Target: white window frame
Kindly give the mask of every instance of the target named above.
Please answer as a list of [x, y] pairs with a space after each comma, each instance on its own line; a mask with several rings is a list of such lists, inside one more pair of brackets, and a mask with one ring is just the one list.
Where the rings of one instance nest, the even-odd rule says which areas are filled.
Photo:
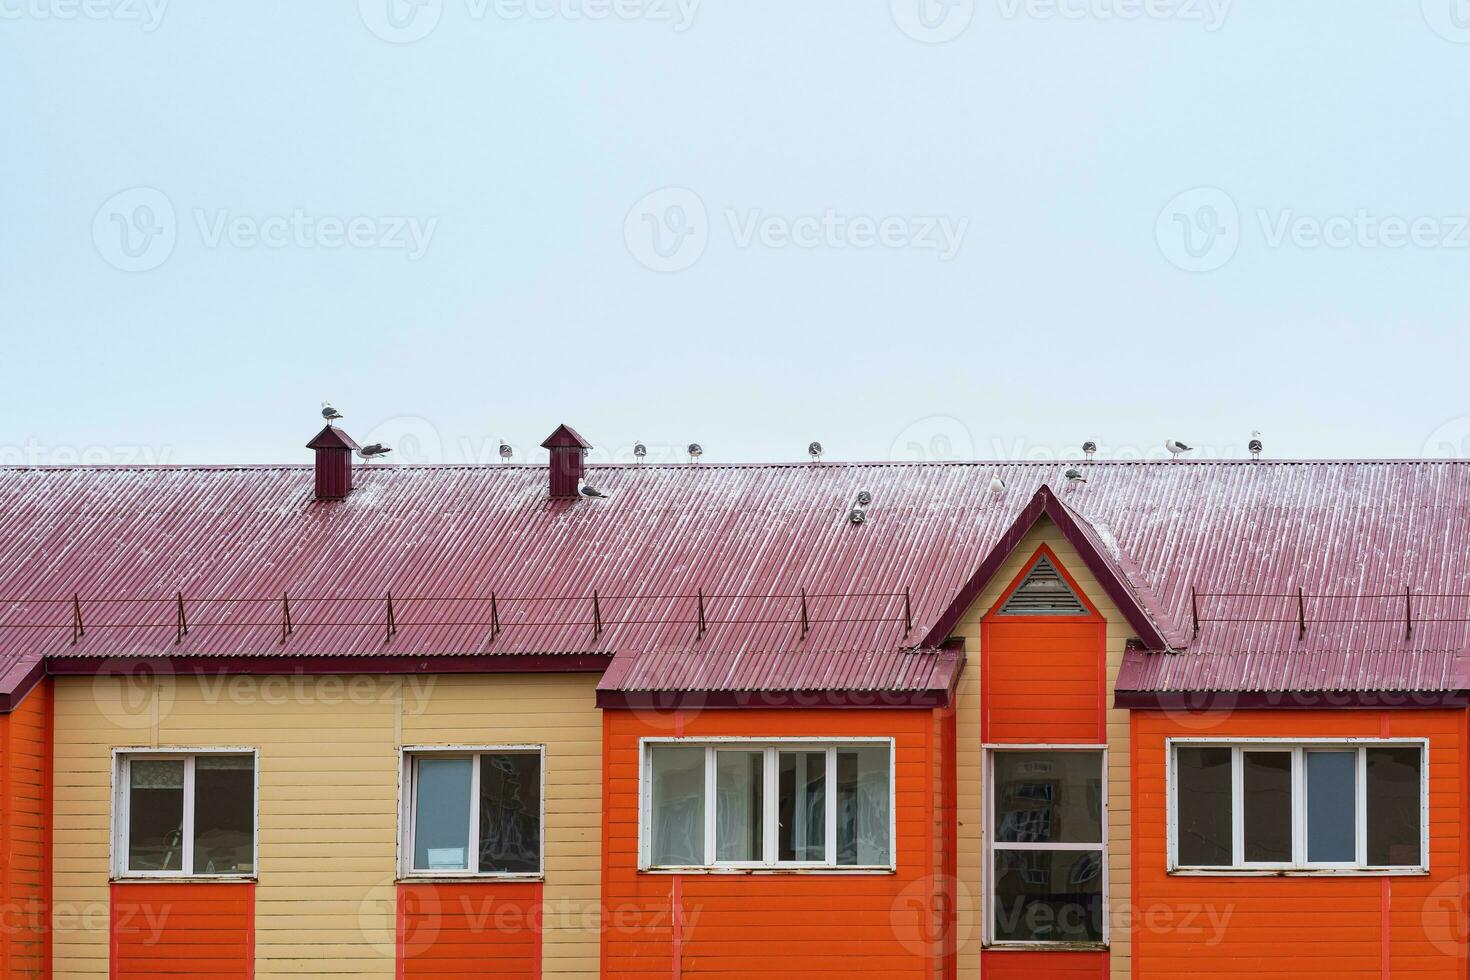
[[[982, 746], [984, 754], [984, 771], [982, 783], [982, 833], [984, 840], [982, 867], [983, 913], [982, 941], [984, 946], [1010, 950], [1107, 949], [1110, 943], [1110, 889], [1108, 748], [1106, 744], [988, 743]], [[1102, 940], [1098, 942], [999, 940], [994, 937], [994, 862], [996, 850], [1082, 851], [1101, 850]], [[1010, 753], [1064, 753], [1069, 752], [1099, 755], [1101, 787], [1101, 843], [1083, 842], [1051, 843], [1001, 842], [996, 839], [994, 801], [994, 760], [996, 755]]]
[[[1309, 738], [1305, 739], [1180, 737], [1166, 739], [1167, 824], [1168, 873], [1181, 876], [1324, 875], [1377, 876], [1427, 875], [1429, 871], [1429, 740], [1425, 738]], [[1178, 861], [1177, 749], [1195, 747], [1232, 748], [1232, 866], [1183, 866]], [[1367, 865], [1367, 805], [1366, 750], [1379, 747], [1419, 747], [1421, 752], [1420, 779], [1420, 863], [1413, 865]], [[1311, 862], [1307, 860], [1306, 752], [1321, 751], [1356, 751], [1355, 806], [1356, 858], [1353, 862]], [[1244, 862], [1243, 753], [1251, 751], [1291, 752], [1292, 756], [1292, 862]]]
[[[785, 873], [814, 873], [848, 875], [892, 874], [897, 870], [896, 747], [894, 738], [832, 737], [784, 737], [757, 739], [738, 737], [707, 738], [641, 738], [639, 745], [639, 872], [661, 874], [716, 873], [776, 874]], [[652, 832], [652, 785], [649, 754], [654, 747], [700, 747], [705, 749], [704, 844], [707, 863], [695, 865], [654, 865], [651, 860]], [[889, 863], [880, 865], [837, 865], [836, 753], [838, 749], [865, 747], [888, 749]], [[763, 859], [759, 861], [714, 861], [716, 825], [716, 751], [763, 751]], [[779, 776], [776, 753], [797, 751], [826, 752], [825, 788], [827, 803], [824, 812], [826, 856], [822, 861], [779, 861], [775, 857], [778, 844]]]
[[[546, 753], [544, 744], [506, 744], [502, 745], [435, 745], [405, 746], [400, 750], [398, 864], [399, 880], [418, 882], [449, 881], [539, 881], [544, 879], [546, 838]], [[540, 772], [538, 810], [539, 832], [538, 870], [532, 872], [478, 872], [480, 756], [500, 754], [537, 755]], [[415, 760], [423, 758], [472, 758], [470, 795], [471, 807], [469, 831], [469, 862], [473, 867], [463, 870], [417, 870], [413, 868], [417, 789], [414, 767]]]
[[[141, 747], [119, 747], [113, 749], [111, 771], [112, 825], [109, 843], [109, 864], [111, 881], [193, 880], [222, 881], [258, 881], [260, 870], [259, 830], [260, 826], [259, 757], [257, 749], [249, 747], [190, 747], [157, 748]], [[252, 762], [252, 873], [193, 873], [195, 808], [194, 803], [195, 767], [198, 756], [249, 756]], [[156, 761], [184, 761], [184, 767], [181, 871], [155, 871], [131, 870], [127, 868], [130, 812], [130, 767], [132, 760], [141, 758]]]

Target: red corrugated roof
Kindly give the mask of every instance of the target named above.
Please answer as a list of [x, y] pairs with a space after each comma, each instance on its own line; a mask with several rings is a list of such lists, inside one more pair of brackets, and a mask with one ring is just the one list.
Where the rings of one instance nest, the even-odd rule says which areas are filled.
[[[623, 689], [924, 689], [938, 682], [939, 657], [902, 652], [921, 640], [1044, 483], [1060, 484], [1065, 463], [823, 464], [592, 467], [588, 479], [610, 496], [604, 500], [549, 501], [544, 466], [359, 466], [346, 501], [314, 502], [310, 467], [0, 469], [0, 600], [0, 685], [38, 656], [618, 653], [603, 686]], [[1470, 625], [1470, 465], [1453, 462], [1179, 462], [1089, 462], [1087, 485], [1058, 494], [1094, 545], [1110, 553], [1145, 606], [1189, 642], [1185, 653], [1129, 657], [1119, 689], [1455, 689], [1470, 687], [1464, 668]], [[1200, 598], [1201, 635], [1191, 639], [1190, 587], [1204, 594], [1277, 594], [1293, 598]], [[80, 593], [87, 633], [71, 645], [71, 605], [16, 601], [69, 598]], [[1404, 639], [1404, 587], [1456, 598], [1417, 598], [1413, 637]], [[874, 495], [862, 526], [846, 519], [859, 488]], [[191, 632], [175, 645], [175, 596], [183, 593]], [[290, 592], [294, 633], [279, 644], [281, 595]], [[1296, 588], [1307, 591], [1308, 637], [1297, 639]], [[399, 632], [385, 640], [386, 594], [392, 590]], [[503, 628], [493, 639], [487, 597], [494, 591]], [[698, 635], [697, 591], [706, 594], [707, 631]], [[808, 597], [809, 636], [801, 639], [800, 591]], [[999, 500], [985, 490], [995, 473], [1009, 485]], [[903, 590], [909, 590], [912, 630], [903, 625]], [[1313, 598], [1337, 594], [1386, 596], [1352, 600]], [[594, 590], [604, 630], [594, 631]]]

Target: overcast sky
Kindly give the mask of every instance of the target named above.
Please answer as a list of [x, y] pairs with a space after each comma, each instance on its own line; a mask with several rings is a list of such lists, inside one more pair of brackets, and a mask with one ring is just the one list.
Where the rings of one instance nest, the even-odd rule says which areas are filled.
[[1470, 98], [1470, 2], [1463, 0], [332, 0], [328, 1], [0, 0], [0, 309], [7, 369], [0, 391], [0, 462], [306, 462], [322, 399], [332, 399], [354, 438], [394, 443], [402, 460], [491, 460], [502, 437], [526, 460], [559, 421], [574, 425], [608, 458], [625, 458], [638, 438], [660, 459], [701, 441], [707, 462], [804, 459], [808, 441], [820, 438], [830, 459], [1057, 458], [1093, 438], [1106, 456], [1161, 455], [1166, 436], [1196, 445], [1196, 456], [1240, 456], [1255, 429], [1273, 457], [1470, 455]]

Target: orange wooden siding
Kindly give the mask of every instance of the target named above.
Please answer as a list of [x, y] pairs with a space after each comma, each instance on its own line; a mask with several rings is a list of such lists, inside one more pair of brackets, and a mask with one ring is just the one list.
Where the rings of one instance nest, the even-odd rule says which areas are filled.
[[50, 898], [50, 837], [53, 704], [49, 680], [35, 687], [14, 711], [0, 715], [0, 976], [8, 978], [50, 977], [48, 929]]
[[[945, 887], [933, 840], [942, 834], [942, 789], [936, 784], [943, 730], [931, 710], [722, 710], [689, 711], [669, 725], [635, 711], [604, 712], [604, 896], [603, 976], [627, 980], [692, 976], [735, 979], [796, 976], [918, 978], [942, 977], [944, 925], [939, 918]], [[639, 737], [749, 737], [753, 738], [891, 737], [895, 738], [896, 874], [795, 873], [643, 874], [638, 873]]]
[[985, 952], [983, 959], [983, 976], [988, 980], [1101, 980], [1109, 975], [1109, 957], [1107, 952], [1070, 952], [1008, 951], [991, 949]]
[[477, 978], [486, 977], [537, 980], [541, 975], [542, 883], [484, 882], [468, 883], [398, 884], [397, 895], [399, 977]]
[[[1173, 717], [1165, 712], [1137, 711], [1133, 713], [1134, 830], [1134, 963], [1138, 976], [1450, 978], [1466, 977], [1465, 712], [1458, 710], [1276, 710]], [[1429, 874], [1384, 876], [1188, 876], [1167, 874], [1166, 737], [1366, 738], [1421, 737], [1429, 738]]]
[[250, 978], [254, 976], [254, 883], [203, 883], [199, 882], [145, 883], [128, 882], [112, 884], [110, 920], [111, 970], [112, 978], [145, 978], [177, 976]]

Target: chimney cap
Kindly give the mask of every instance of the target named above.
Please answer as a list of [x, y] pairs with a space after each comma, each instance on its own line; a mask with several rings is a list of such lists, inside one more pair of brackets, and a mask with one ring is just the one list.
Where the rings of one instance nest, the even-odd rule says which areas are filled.
[[561, 424], [550, 436], [540, 444], [542, 448], [550, 449], [561, 448], [579, 448], [587, 451], [593, 447], [572, 428], [565, 424]]
[[354, 451], [360, 448], [356, 442], [342, 430], [329, 424], [313, 437], [306, 447], [315, 450], [337, 450]]

